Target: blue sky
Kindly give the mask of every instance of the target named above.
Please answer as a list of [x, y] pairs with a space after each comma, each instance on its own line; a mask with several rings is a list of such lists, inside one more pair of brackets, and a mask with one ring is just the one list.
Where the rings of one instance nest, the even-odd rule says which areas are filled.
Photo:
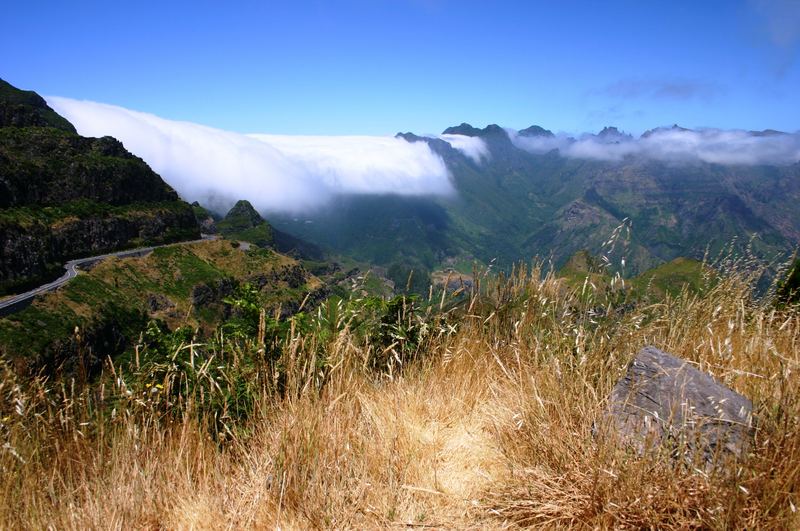
[[399, 131], [435, 133], [464, 120], [480, 127], [492, 122], [518, 129], [536, 123], [557, 131], [578, 132], [614, 125], [637, 134], [653, 126], [675, 124], [693, 127], [800, 130], [800, 0], [761, 1], [483, 2], [431, 0], [331, 2], [6, 2], [2, 9], [3, 30], [0, 34], [0, 76], [15, 85], [47, 95], [91, 100], [242, 133], [309, 134], [393, 134]]

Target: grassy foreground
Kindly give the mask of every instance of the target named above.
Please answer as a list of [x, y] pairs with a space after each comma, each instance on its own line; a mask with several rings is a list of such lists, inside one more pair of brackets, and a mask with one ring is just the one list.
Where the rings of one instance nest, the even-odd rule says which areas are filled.
[[[204, 345], [194, 343], [190, 334], [145, 333], [127, 365], [108, 363], [99, 382], [83, 386], [75, 382], [21, 381], [5, 366], [0, 381], [0, 527], [7, 528], [348, 528], [514, 528], [519, 527], [798, 528], [800, 472], [800, 314], [753, 301], [747, 276], [731, 272], [699, 296], [686, 291], [657, 304], [628, 306], [624, 312], [598, 309], [596, 301], [552, 276], [523, 270], [508, 278], [479, 278], [481, 294], [422, 308], [412, 300], [330, 302], [313, 315], [300, 315], [279, 327], [262, 312], [252, 335], [220, 332]], [[658, 453], [639, 456], [592, 436], [592, 426], [612, 386], [637, 350], [648, 343], [685, 358], [753, 400], [758, 424], [751, 453], [727, 474], [711, 474], [678, 465]]]

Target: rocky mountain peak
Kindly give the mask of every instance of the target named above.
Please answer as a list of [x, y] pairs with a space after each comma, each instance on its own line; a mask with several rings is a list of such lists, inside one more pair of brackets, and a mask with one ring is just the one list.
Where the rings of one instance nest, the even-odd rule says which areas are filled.
[[501, 136], [507, 138], [507, 133], [503, 128], [496, 124], [491, 124], [484, 128], [483, 129], [477, 128], [467, 123], [463, 123], [457, 126], [449, 127], [444, 130], [443, 134], [450, 134], [484, 138]]
[[554, 137], [554, 134], [549, 130], [537, 125], [533, 125], [529, 127], [524, 129], [523, 129], [518, 132], [520, 136], [531, 137]]
[[457, 126], [449, 127], [443, 131], [443, 134], [448, 134], [461, 135], [473, 137], [477, 136], [481, 136], [482, 130], [464, 122]]
[[687, 132], [692, 130], [684, 128], [675, 123], [671, 127], [659, 127], [645, 131], [641, 136], [643, 138], [647, 138], [656, 133], [665, 132]]
[[596, 138], [605, 143], [616, 143], [631, 140], [632, 136], [619, 130], [617, 127], [611, 126], [605, 126], [596, 136], [595, 134]]

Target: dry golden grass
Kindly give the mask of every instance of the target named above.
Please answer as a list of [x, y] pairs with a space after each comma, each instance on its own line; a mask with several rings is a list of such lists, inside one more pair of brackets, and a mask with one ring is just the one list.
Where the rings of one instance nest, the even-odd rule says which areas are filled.
[[[4, 528], [111, 529], [230, 529], [234, 528], [335, 529], [412, 528], [451, 529], [539, 527], [638, 528], [797, 528], [800, 484], [800, 366], [800, 316], [752, 302], [745, 278], [733, 274], [702, 297], [688, 295], [611, 317], [594, 315], [556, 279], [522, 271], [507, 279], [483, 280], [483, 296], [468, 300], [443, 321], [434, 321], [415, 359], [387, 374], [368, 368], [364, 346], [346, 329], [321, 346], [316, 339], [297, 335], [287, 341], [279, 364], [287, 374], [283, 393], [265, 384], [254, 415], [223, 442], [211, 438], [206, 424], [187, 403], [181, 416], [165, 417], [146, 403], [102, 407], [99, 391], [20, 382], [6, 368], [0, 384], [3, 446], [0, 456], [0, 526]], [[660, 454], [634, 455], [592, 436], [592, 426], [612, 386], [636, 351], [649, 343], [689, 360], [753, 400], [758, 423], [752, 453], [729, 474], [708, 474], [678, 466]], [[324, 352], [329, 362], [320, 369], [319, 354]]]

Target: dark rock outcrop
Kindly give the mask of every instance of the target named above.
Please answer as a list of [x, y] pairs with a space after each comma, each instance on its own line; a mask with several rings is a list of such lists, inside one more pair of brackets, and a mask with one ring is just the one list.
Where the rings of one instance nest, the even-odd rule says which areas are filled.
[[192, 305], [198, 308], [207, 306], [212, 303], [217, 301], [218, 297], [213, 288], [206, 284], [199, 284], [192, 287], [191, 300]]
[[641, 451], [653, 446], [666, 446], [674, 455], [692, 462], [698, 461], [707, 466], [722, 462], [731, 457], [742, 457], [749, 446], [752, 435], [752, 404], [750, 400], [718, 382], [711, 376], [696, 369], [685, 361], [652, 347], [646, 347], [640, 351], [629, 366], [625, 375], [615, 386], [611, 393], [604, 426], [617, 434], [622, 441]]
[[231, 296], [239, 285], [238, 281], [232, 278], [226, 277], [212, 283], [204, 283], [195, 285], [192, 289], [191, 296], [191, 302], [196, 308], [205, 307], [221, 302], [227, 297]]
[[267, 286], [271, 286], [280, 283], [285, 283], [287, 287], [294, 289], [299, 287], [307, 282], [309, 275], [308, 271], [300, 264], [295, 263], [284, 267], [277, 268], [267, 273], [262, 273], [249, 278], [246, 280], [260, 290]]
[[152, 293], [147, 296], [146, 303], [147, 309], [151, 314], [157, 312], [170, 309], [175, 307], [175, 303], [170, 300], [167, 296], [159, 293]]

